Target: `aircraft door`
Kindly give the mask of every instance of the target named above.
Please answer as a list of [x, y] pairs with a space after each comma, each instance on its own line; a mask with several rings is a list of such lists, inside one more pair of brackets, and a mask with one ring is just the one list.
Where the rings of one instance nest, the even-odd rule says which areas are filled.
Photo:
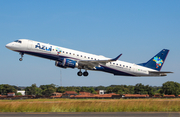
[[33, 41], [29, 40], [28, 41], [27, 46], [28, 50], [31, 50], [33, 45]]
[[132, 70], [135, 74], [137, 71], [137, 65], [135, 64], [133, 64]]

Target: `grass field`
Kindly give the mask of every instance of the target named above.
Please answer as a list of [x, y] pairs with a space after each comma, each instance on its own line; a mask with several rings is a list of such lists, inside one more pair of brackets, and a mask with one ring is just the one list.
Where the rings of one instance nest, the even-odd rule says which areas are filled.
[[32, 99], [28, 99], [26, 100], [0, 100], [0, 112], [180, 112], [180, 99], [80, 99]]

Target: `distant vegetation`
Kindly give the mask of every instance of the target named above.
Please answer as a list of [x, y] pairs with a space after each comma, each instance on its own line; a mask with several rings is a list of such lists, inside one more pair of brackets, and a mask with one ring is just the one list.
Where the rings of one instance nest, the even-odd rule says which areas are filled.
[[[134, 86], [128, 85], [130, 86], [124, 85], [113, 85], [106, 87], [102, 86], [92, 87], [73, 87], [75, 86], [69, 87], [57, 87], [57, 86], [53, 84], [45, 85], [40, 85], [38, 88], [35, 83], [30, 86], [25, 88], [26, 94], [26, 95], [30, 95], [43, 96], [41, 95], [47, 96], [51, 96], [52, 93], [56, 92], [63, 93], [66, 91], [75, 91], [78, 93], [81, 91], [89, 92], [95, 94], [96, 94], [96, 90], [106, 90], [106, 93], [126, 94], [146, 94], [153, 95], [157, 93], [161, 94], [162, 95], [166, 94], [169, 95], [173, 95], [177, 96], [180, 95], [180, 84], [176, 82], [171, 81], [167, 81], [169, 82], [165, 82], [162, 86], [154, 86], [144, 85], [140, 83], [139, 83]], [[11, 92], [15, 92], [17, 95], [17, 90], [20, 90], [20, 88], [16, 86], [12, 86], [7, 84], [1, 84], [0, 87], [0, 94], [3, 95], [7, 95], [7, 93]]]

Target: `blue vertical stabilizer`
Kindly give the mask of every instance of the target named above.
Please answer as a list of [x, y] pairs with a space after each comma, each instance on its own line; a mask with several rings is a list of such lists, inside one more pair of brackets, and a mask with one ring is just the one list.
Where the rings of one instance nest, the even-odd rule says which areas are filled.
[[145, 63], [137, 64], [139, 65], [150, 68], [156, 70], [160, 71], [164, 63], [169, 51], [168, 49], [164, 49], [161, 51], [149, 60], [149, 61]]

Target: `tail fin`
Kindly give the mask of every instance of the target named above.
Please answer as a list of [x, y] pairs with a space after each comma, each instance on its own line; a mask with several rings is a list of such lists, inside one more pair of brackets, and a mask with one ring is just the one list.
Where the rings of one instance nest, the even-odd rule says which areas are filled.
[[152, 69], [160, 71], [162, 67], [169, 52], [169, 50], [168, 49], [164, 49], [161, 51], [149, 60], [148, 62], [139, 64], [138, 65], [144, 66]]

